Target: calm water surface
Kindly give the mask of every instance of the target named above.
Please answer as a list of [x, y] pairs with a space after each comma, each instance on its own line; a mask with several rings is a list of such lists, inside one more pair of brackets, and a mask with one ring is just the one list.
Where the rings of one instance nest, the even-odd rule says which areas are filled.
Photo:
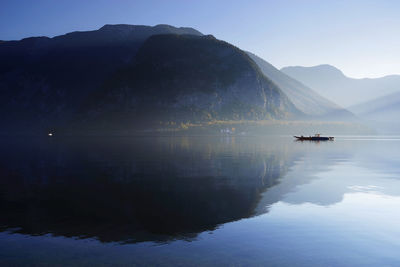
[[69, 266], [110, 265], [227, 265], [250, 266], [272, 265], [289, 266], [400, 266], [400, 137], [372, 137], [340, 136], [333, 142], [294, 142], [291, 137], [216, 137], [66, 138], [52, 138], [36, 140], [2, 139], [0, 145], [0, 265], [65, 265]]

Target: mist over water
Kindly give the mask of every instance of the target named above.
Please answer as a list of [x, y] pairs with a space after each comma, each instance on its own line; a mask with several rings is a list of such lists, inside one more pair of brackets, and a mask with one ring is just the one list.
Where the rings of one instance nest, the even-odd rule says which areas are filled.
[[160, 264], [173, 265], [300, 265], [304, 266], [321, 265], [393, 265], [399, 262], [398, 249], [400, 243], [399, 216], [397, 211], [400, 207], [400, 138], [395, 136], [338, 136], [334, 142], [294, 142], [290, 136], [261, 137], [220, 137], [59, 138], [38, 139], [33, 142], [21, 139], [3, 139], [0, 144], [0, 212], [0, 249], [2, 265], [56, 264], [79, 265], [95, 264], [104, 265]]

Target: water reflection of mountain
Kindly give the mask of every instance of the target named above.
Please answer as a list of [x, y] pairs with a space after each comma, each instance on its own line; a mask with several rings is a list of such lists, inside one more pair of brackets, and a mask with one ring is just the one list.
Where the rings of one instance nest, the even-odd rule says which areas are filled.
[[167, 241], [173, 239], [191, 239], [201, 232], [214, 229], [220, 224], [253, 216], [266, 211], [258, 208], [263, 192], [278, 183], [280, 178], [285, 174], [293, 161], [286, 144], [251, 142], [245, 139], [194, 138], [141, 138], [117, 140], [94, 139], [66, 140], [42, 140], [35, 143], [9, 140], [1, 145], [0, 166], [1, 183], [0, 196], [1, 225], [3, 230], [12, 228], [17, 232], [32, 235], [50, 234], [70, 237], [88, 237], [96, 238], [103, 242]]

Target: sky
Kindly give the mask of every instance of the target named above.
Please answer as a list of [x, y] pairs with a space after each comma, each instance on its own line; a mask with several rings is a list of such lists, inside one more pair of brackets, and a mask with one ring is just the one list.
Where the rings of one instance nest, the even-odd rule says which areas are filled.
[[0, 0], [0, 40], [15, 40], [32, 36], [54, 36], [73, 31], [95, 30], [106, 24], [132, 24], [149, 25], [166, 24], [193, 27], [205, 34], [210, 34], [260, 56], [278, 68], [286, 66], [310, 66], [322, 64], [330, 64], [342, 70], [346, 76], [357, 78], [373, 78], [393, 74], [400, 74], [400, 1], [396, 0], [328, 0], [232, 0], [228, 1], [222, 0], [140, 0], [136, 1], [120, 0], [56, 0]]

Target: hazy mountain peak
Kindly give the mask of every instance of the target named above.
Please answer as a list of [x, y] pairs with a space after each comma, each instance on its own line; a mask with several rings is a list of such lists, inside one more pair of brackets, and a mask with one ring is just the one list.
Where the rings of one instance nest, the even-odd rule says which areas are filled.
[[315, 66], [314, 67], [315, 69], [321, 71], [321, 72], [325, 72], [336, 73], [337, 75], [341, 75], [344, 76], [343, 72], [337, 68], [331, 65], [327, 64], [323, 64]]
[[337, 78], [344, 78], [346, 77], [341, 70], [331, 65], [327, 64], [323, 64], [314, 66], [309, 67], [295, 66], [290, 66], [282, 68], [281, 70], [289, 75], [293, 74], [296, 75], [302, 74], [303, 75], [308, 75], [312, 73], [312, 75], [320, 75], [332, 78], [332, 77]]
[[328, 64], [320, 64], [318, 65], [313, 66], [310, 68], [314, 68], [323, 70], [336, 71], [341, 73], [341, 71], [339, 69], [332, 65]]
[[330, 65], [325, 64], [311, 67], [303, 67], [299, 66], [282, 68], [281, 71], [311, 88], [323, 96], [342, 106], [347, 107], [362, 103], [373, 99], [382, 96], [398, 91], [400, 87], [400, 75], [391, 75], [380, 78], [364, 79], [356, 79], [345, 76], [340, 70]]
[[348, 108], [352, 111], [365, 121], [366, 124], [373, 128], [377, 129], [379, 133], [390, 134], [396, 133], [397, 134], [400, 130], [400, 126], [397, 122], [400, 114], [400, 91], [398, 91], [388, 95], [382, 96], [354, 106]]
[[348, 109], [350, 109], [356, 113], [360, 115], [369, 115], [372, 113], [376, 112], [380, 112], [386, 109], [391, 110], [395, 109], [397, 113], [396, 114], [397, 118], [398, 117], [398, 113], [400, 100], [400, 91], [383, 96], [379, 97], [378, 97], [372, 100], [353, 106]]
[[[246, 52], [251, 58], [260, 68], [263, 73], [283, 90], [283, 91], [295, 105], [299, 109], [306, 114], [316, 117], [323, 117], [326, 119], [353, 119], [354, 115], [341, 107], [321, 96], [310, 88], [277, 69], [272, 65], [261, 58], [249, 52]], [[325, 65], [328, 68], [333, 66]]]

